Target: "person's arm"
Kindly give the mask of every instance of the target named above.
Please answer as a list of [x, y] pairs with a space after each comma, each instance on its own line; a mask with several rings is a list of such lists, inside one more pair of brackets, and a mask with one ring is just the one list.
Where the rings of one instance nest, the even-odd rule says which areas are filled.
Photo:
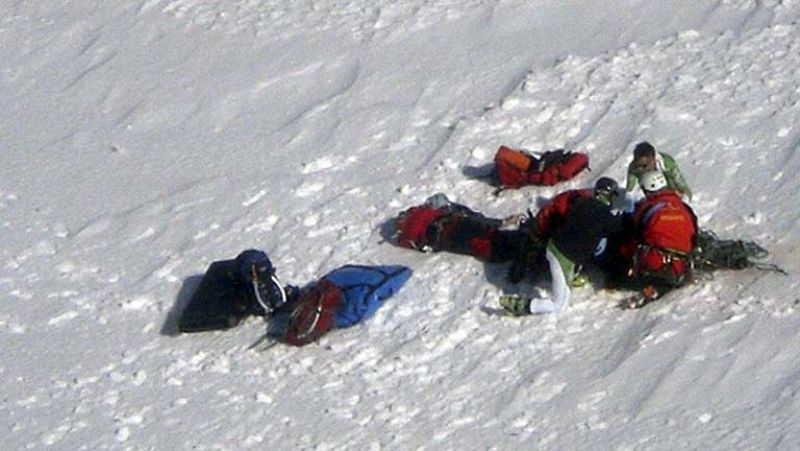
[[539, 314], [556, 313], [564, 311], [569, 305], [571, 294], [570, 286], [575, 270], [575, 265], [557, 249], [551, 241], [548, 245], [546, 255], [551, 276], [551, 283], [550, 298], [533, 298], [530, 303], [528, 309], [531, 314]]
[[633, 163], [628, 166], [626, 182], [626, 192], [629, 193], [635, 190], [638, 184], [639, 178], [634, 168]]
[[673, 157], [666, 154], [662, 154], [664, 162], [664, 173], [666, 177], [671, 183], [674, 189], [682, 194], [686, 195], [690, 200], [692, 196], [692, 192], [686, 180]]
[[624, 211], [632, 212], [636, 201], [637, 200], [635, 192], [636, 187], [638, 186], [639, 178], [634, 168], [633, 163], [628, 166], [626, 187], [622, 201]]

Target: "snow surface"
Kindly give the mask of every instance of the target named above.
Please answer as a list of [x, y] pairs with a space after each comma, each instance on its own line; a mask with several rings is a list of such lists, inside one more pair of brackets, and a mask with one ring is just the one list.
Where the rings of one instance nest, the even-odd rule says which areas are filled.
[[[643, 1], [561, 0], [118, 0], [48, 1], [0, 0], [0, 157], [0, 435], [3, 449], [800, 449], [799, 179], [800, 165], [800, 1], [794, 0]], [[693, 204], [703, 225], [723, 237], [756, 239], [790, 275], [756, 271], [722, 272], [644, 309], [624, 312], [615, 306], [626, 293], [576, 289], [571, 308], [561, 315], [512, 318], [496, 314], [505, 269], [452, 254], [422, 255], [385, 242], [393, 215], [439, 191], [493, 217], [523, 212], [560, 190], [587, 185], [602, 174], [621, 178], [635, 142], [646, 139], [677, 158], [696, 193]], [[416, 272], [405, 288], [369, 321], [300, 349], [278, 345], [262, 353], [247, 349], [266, 329], [256, 317], [228, 332], [174, 336], [176, 316], [210, 261], [232, 257], [249, 246], [268, 250], [284, 280], [302, 285], [345, 263], [406, 264]], [[525, 188], [494, 197], [490, 186], [469, 176], [485, 166], [501, 143], [537, 151], [561, 146], [590, 153], [593, 171], [557, 188]]]

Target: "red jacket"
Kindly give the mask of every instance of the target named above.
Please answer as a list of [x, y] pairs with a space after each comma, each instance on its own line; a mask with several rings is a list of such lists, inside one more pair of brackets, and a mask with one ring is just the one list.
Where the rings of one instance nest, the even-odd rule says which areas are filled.
[[633, 218], [639, 244], [645, 244], [662, 249], [687, 254], [692, 251], [697, 230], [697, 222], [695, 214], [689, 206], [682, 201], [680, 195], [673, 191], [665, 190], [660, 192], [650, 195], [639, 202], [636, 207]]
[[536, 217], [537, 233], [543, 236], [549, 235], [563, 224], [569, 212], [571, 204], [576, 197], [593, 197], [593, 191], [590, 189], [577, 189], [565, 191], [559, 194], [549, 201], [542, 209], [537, 212]]

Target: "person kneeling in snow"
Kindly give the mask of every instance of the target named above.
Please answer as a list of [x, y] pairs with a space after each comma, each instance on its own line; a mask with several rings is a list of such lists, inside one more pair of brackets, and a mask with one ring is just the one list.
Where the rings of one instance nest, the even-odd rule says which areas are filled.
[[515, 295], [501, 295], [500, 303], [510, 314], [517, 316], [531, 314], [560, 312], [568, 307], [571, 294], [570, 287], [575, 285], [582, 266], [591, 263], [604, 256], [609, 238], [616, 236], [622, 231], [622, 218], [612, 212], [611, 204], [618, 190], [617, 182], [607, 177], [602, 177], [596, 182], [593, 190], [571, 190], [559, 194], [540, 210], [535, 219], [536, 234], [545, 240], [545, 256], [550, 270], [551, 282], [550, 298], [528, 298]]
[[242, 252], [233, 260], [225, 260], [212, 263], [203, 278], [200, 285], [179, 319], [179, 331], [184, 332], [197, 332], [232, 328], [247, 316], [262, 316], [268, 320], [267, 336], [292, 345], [300, 346], [313, 342], [334, 328], [349, 327], [373, 315], [384, 302], [403, 286], [411, 275], [410, 268], [397, 265], [382, 266], [346, 265], [331, 271], [320, 279], [301, 288], [290, 285], [283, 285], [276, 275], [274, 265], [263, 251], [250, 249]]
[[675, 159], [669, 154], [662, 152], [657, 152], [649, 142], [643, 141], [636, 145], [633, 152], [633, 159], [628, 167], [626, 185], [626, 193], [631, 194], [640, 183], [641, 178], [646, 172], [658, 171], [663, 173], [668, 187], [679, 194], [680, 196], [684, 196], [691, 201], [692, 196], [692, 192]]
[[681, 200], [680, 194], [671, 188], [665, 175], [658, 171], [651, 171], [643, 174], [640, 178], [640, 185], [646, 197], [637, 203], [633, 213], [626, 215], [627, 240], [622, 243], [619, 249], [619, 254], [627, 264], [626, 274], [628, 282], [638, 288], [642, 288], [642, 296], [638, 303], [648, 302], [655, 299], [668, 290], [685, 285], [692, 280], [692, 255], [698, 229], [696, 215], [690, 206]]

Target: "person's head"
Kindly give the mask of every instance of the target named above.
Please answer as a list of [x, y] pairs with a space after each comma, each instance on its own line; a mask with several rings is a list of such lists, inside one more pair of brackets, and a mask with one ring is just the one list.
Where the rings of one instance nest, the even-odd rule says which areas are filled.
[[611, 205], [613, 198], [617, 195], [619, 186], [615, 180], [609, 177], [601, 177], [594, 183], [594, 197], [607, 205]]
[[640, 185], [645, 194], [648, 195], [656, 193], [668, 187], [667, 179], [661, 171], [650, 171], [643, 174], [639, 179]]
[[655, 148], [649, 143], [644, 141], [637, 144], [634, 149], [633, 164], [636, 169], [641, 172], [653, 171], [656, 170], [656, 155]]

